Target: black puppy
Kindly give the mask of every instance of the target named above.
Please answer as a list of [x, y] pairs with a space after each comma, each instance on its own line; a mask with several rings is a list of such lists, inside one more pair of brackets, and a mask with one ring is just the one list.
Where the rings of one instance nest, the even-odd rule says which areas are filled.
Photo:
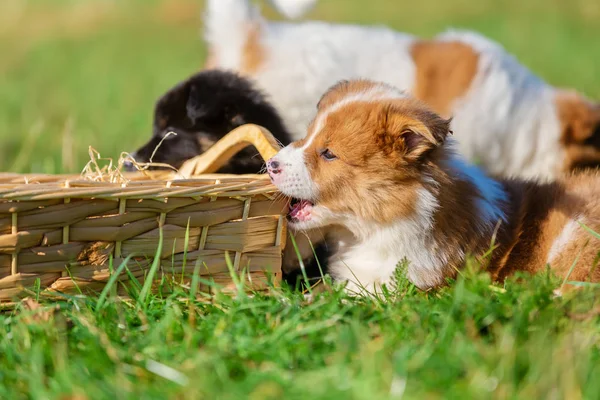
[[[284, 145], [288, 145], [291, 139], [277, 111], [267, 100], [266, 96], [248, 80], [234, 73], [218, 70], [207, 70], [194, 75], [171, 89], [159, 99], [155, 106], [153, 134], [149, 142], [132, 154], [133, 158], [139, 162], [165, 163], [178, 168], [187, 160], [204, 152], [231, 130], [244, 124], [251, 123], [265, 127]], [[240, 152], [217, 172], [234, 174], [258, 173], [264, 163], [254, 148], [248, 147]], [[126, 168], [132, 170], [133, 166], [129, 163]], [[166, 135], [172, 131], [177, 135]], [[158, 145], [164, 137], [162, 144]]]

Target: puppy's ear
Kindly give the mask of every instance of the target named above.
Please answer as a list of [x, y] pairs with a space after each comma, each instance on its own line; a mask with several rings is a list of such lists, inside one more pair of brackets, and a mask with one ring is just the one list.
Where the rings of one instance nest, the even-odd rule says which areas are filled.
[[439, 124], [436, 124], [433, 128], [423, 124], [419, 124], [409, 125], [404, 128], [400, 134], [401, 153], [410, 159], [419, 159], [428, 152], [444, 143], [446, 137], [449, 131], [450, 120], [444, 120], [440, 118]]
[[414, 161], [421, 159], [425, 154], [444, 143], [447, 136], [450, 132], [451, 119], [444, 119], [438, 115], [428, 110], [424, 110], [410, 114], [404, 112], [400, 112], [390, 107], [385, 114], [382, 133], [380, 136], [380, 145], [389, 152], [401, 157], [405, 160]]
[[207, 110], [203, 109], [199, 91], [198, 87], [196, 85], [192, 84], [189, 89], [186, 104], [186, 112], [188, 117], [194, 125], [198, 119], [206, 115]]

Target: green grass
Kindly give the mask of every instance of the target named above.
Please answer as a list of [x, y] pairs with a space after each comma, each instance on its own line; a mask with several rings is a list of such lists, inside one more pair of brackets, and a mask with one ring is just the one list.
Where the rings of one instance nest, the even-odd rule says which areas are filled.
[[[356, 399], [405, 398], [600, 398], [600, 290], [591, 286], [559, 299], [551, 293], [561, 282], [544, 275], [510, 280], [504, 285], [491, 284], [486, 276], [467, 272], [448, 288], [426, 294], [402, 280], [399, 290], [384, 299], [351, 299], [338, 289], [319, 294], [309, 305], [299, 293], [282, 288], [270, 296], [219, 298], [212, 304], [187, 301], [194, 294], [180, 288], [172, 295], [161, 297], [139, 288], [130, 304], [114, 298], [108, 290], [99, 298], [69, 298], [60, 304], [60, 309], [46, 323], [25, 310], [0, 315], [0, 398], [91, 398], [98, 399], [177, 398], [240, 399], [299, 398]], [[116, 158], [121, 151], [134, 149], [149, 137], [153, 102], [165, 89], [199, 69], [206, 54], [198, 37], [200, 4], [194, 0], [29, 0], [2, 0], [0, 10], [0, 170], [18, 172], [79, 172], [87, 160], [87, 147], [91, 145], [104, 156]], [[504, 44], [523, 62], [553, 84], [573, 87], [600, 99], [600, 47], [598, 43], [600, 4], [595, 0], [499, 0], [495, 1], [323, 0], [310, 17], [348, 22], [385, 23], [397, 29], [428, 36], [451, 26], [476, 29]]]
[[552, 295], [557, 282], [546, 276], [508, 280], [504, 287], [492, 286], [487, 276], [468, 273], [448, 288], [424, 294], [402, 280], [398, 291], [381, 298], [351, 299], [338, 289], [321, 293], [310, 304], [297, 292], [281, 289], [268, 296], [219, 297], [213, 305], [188, 300], [190, 294], [182, 289], [167, 297], [152, 296], [128, 303], [108, 295], [101, 303], [91, 298], [66, 299], [49, 322], [36, 320], [31, 310], [0, 316], [0, 398], [63, 398], [68, 395], [85, 395], [96, 399], [178, 398], [241, 399], [317, 398], [336, 399], [443, 398], [596, 398], [600, 397], [599, 294], [589, 289], [559, 299]]

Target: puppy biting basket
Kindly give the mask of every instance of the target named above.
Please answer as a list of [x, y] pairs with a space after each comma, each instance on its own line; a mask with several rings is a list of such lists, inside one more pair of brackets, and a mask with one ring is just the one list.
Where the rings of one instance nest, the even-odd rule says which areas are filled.
[[[125, 284], [134, 276], [140, 282], [144, 280], [156, 254], [160, 256], [160, 270], [153, 278], [191, 276], [195, 270], [204, 278], [226, 287], [232, 286], [231, 266], [245, 277], [249, 288], [256, 290], [264, 289], [268, 279], [280, 279], [282, 249], [285, 244], [286, 204], [265, 175], [234, 175], [212, 174], [234, 154], [249, 144], [254, 145], [265, 160], [276, 153], [278, 144], [268, 131], [253, 125], [246, 125], [231, 132], [204, 154], [186, 163], [179, 172], [135, 173], [124, 174], [119, 182], [94, 181], [81, 176], [0, 174], [0, 303], [6, 303], [29, 294], [32, 287], [45, 293], [76, 293], [102, 290], [114, 269], [127, 259], [127, 269], [117, 279]], [[157, 251], [162, 233], [162, 247]], [[202, 290], [211, 290], [209, 285]]]

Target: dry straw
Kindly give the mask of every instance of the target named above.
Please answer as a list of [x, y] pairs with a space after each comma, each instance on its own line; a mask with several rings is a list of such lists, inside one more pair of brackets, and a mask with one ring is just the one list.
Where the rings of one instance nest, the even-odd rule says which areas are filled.
[[231, 132], [204, 154], [188, 162], [178, 171], [151, 172], [147, 170], [148, 165], [137, 164], [141, 172], [131, 173], [120, 172], [127, 154], [123, 154], [115, 166], [90, 148], [90, 161], [80, 176], [0, 174], [0, 302], [10, 302], [31, 292], [31, 287], [38, 287], [44, 294], [98, 291], [105, 286], [111, 274], [110, 265], [117, 266], [129, 258], [127, 269], [118, 278], [125, 284], [132, 276], [142, 282], [157, 252], [161, 232], [163, 237], [160, 259], [161, 273], [154, 278], [190, 276], [196, 268], [200, 275], [226, 287], [233, 285], [226, 254], [231, 254], [234, 270], [244, 271], [250, 289], [263, 289], [269, 277], [279, 278], [281, 273], [281, 254], [285, 241], [285, 216], [287, 203], [264, 175], [230, 175], [212, 174], [239, 150], [250, 144], [255, 146], [263, 158], [267, 159], [277, 151], [278, 145], [270, 133], [256, 125], [246, 125]]

